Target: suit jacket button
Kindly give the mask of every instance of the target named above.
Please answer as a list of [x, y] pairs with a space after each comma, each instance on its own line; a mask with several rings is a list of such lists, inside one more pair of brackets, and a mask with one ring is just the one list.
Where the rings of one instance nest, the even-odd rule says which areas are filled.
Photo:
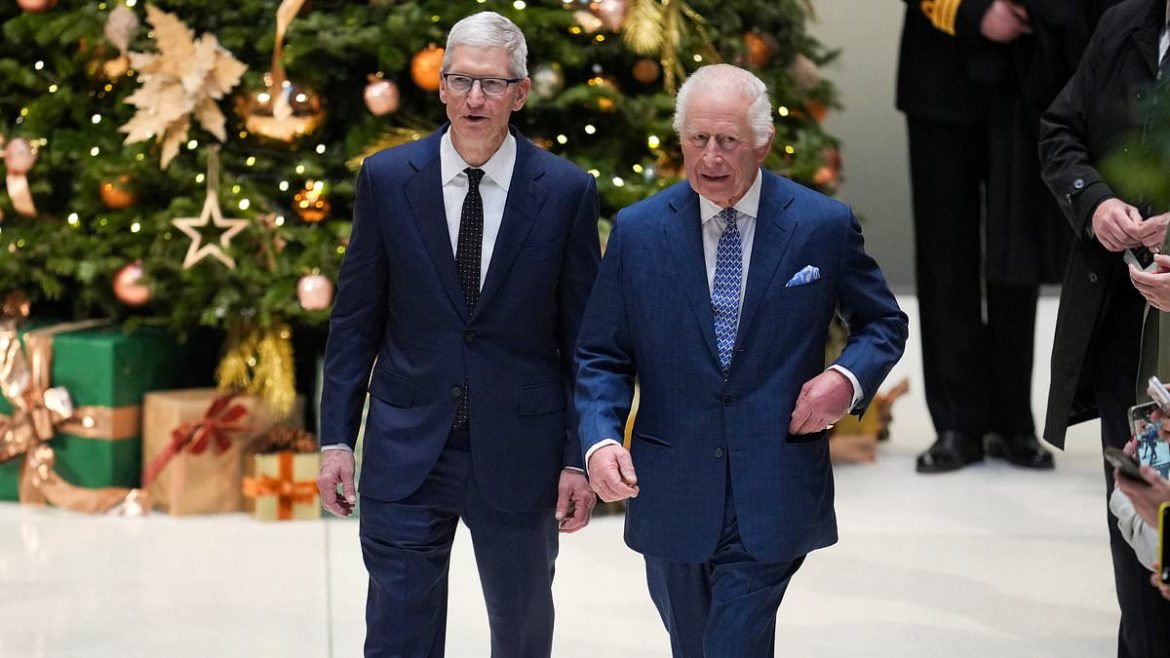
[[1088, 279], [1090, 283], [1096, 283], [1098, 280], [1098, 276], [1096, 273], [1090, 272], [1088, 275]]
[[463, 396], [463, 390], [461, 386], [453, 386], [451, 389], [450, 394], [452, 398], [458, 400]]
[[719, 447], [715, 449], [715, 457], [718, 459], [722, 459], [724, 455], [725, 450], [721, 447]]
[[466, 330], [463, 334], [463, 339], [468, 343], [472, 343], [476, 338], [476, 332], [473, 330]]
[[1078, 178], [1074, 180], [1073, 185], [1074, 189], [1079, 190], [1083, 189], [1085, 186], [1085, 182], [1082, 178]]

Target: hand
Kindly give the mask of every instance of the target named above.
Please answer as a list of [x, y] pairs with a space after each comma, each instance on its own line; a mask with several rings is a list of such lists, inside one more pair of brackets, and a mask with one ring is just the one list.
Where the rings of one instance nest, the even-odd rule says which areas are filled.
[[1164, 213], [1159, 215], [1149, 217], [1139, 224], [1138, 229], [1138, 237], [1142, 245], [1154, 253], [1158, 253], [1165, 241], [1167, 230], [1167, 225], [1170, 224], [1170, 213]]
[[1141, 245], [1141, 228], [1142, 220], [1138, 209], [1116, 198], [1110, 198], [1100, 203], [1094, 212], [1091, 222], [1093, 233], [1099, 243], [1111, 252], [1118, 252]]
[[828, 429], [845, 415], [850, 407], [854, 393], [852, 383], [839, 371], [830, 369], [813, 378], [803, 385], [792, 414], [789, 429], [790, 434], [810, 434]]
[[1160, 574], [1161, 572], [1161, 565], [1157, 563], [1154, 566], [1154, 572], [1150, 576], [1150, 582], [1152, 586], [1159, 590], [1164, 599], [1170, 600], [1170, 585], [1161, 582]]
[[583, 528], [589, 523], [596, 499], [584, 474], [572, 469], [563, 469], [561, 473], [558, 488], [558, 499], [556, 507], [555, 517], [559, 524], [560, 531], [566, 533], [572, 533]]
[[1023, 35], [1031, 33], [1030, 19], [1025, 8], [1018, 4], [1009, 0], [995, 0], [985, 13], [981, 22], [981, 32], [988, 40], [999, 43], [1011, 43]]
[[590, 457], [588, 465], [590, 484], [599, 497], [606, 502], [615, 502], [638, 496], [639, 490], [636, 484], [637, 480], [630, 453], [621, 445], [608, 445], [595, 451]]
[[1155, 528], [1159, 526], [1159, 508], [1161, 503], [1170, 501], [1170, 481], [1162, 478], [1155, 469], [1148, 466], [1142, 465], [1141, 470], [1143, 477], [1150, 486], [1144, 486], [1127, 480], [1115, 470], [1114, 476], [1115, 484], [1131, 501], [1136, 511], [1145, 522]]
[[1162, 254], [1156, 254], [1153, 259], [1158, 268], [1152, 272], [1144, 272], [1133, 265], [1129, 265], [1129, 273], [1132, 284], [1149, 304], [1163, 312], [1170, 311], [1170, 256]]
[[[348, 449], [321, 450], [321, 466], [317, 481], [323, 507], [336, 516], [347, 517], [352, 514], [356, 500], [356, 495], [354, 482], [355, 460], [353, 452]], [[337, 490], [338, 483], [342, 485], [344, 497], [339, 497]]]

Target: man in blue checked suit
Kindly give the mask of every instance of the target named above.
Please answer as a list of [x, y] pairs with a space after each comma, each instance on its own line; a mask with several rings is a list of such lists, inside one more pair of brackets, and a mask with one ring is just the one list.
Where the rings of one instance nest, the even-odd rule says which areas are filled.
[[[626, 544], [644, 555], [650, 594], [669, 633], [675, 658], [753, 658], [773, 655], [776, 613], [789, 581], [809, 552], [837, 541], [827, 429], [847, 412], [862, 413], [904, 348], [908, 325], [875, 262], [864, 253], [860, 228], [847, 206], [761, 169], [774, 135], [766, 86], [751, 73], [727, 64], [701, 67], [679, 90], [675, 119], [689, 179], [619, 213], [580, 329], [576, 396], [582, 446], [592, 487], [606, 501], [627, 499]], [[826, 370], [824, 360], [827, 329], [836, 310], [845, 318], [851, 333], [843, 354]], [[641, 386], [640, 405], [629, 451], [620, 444], [636, 378]]]
[[511, 113], [522, 109], [529, 91], [524, 34], [509, 20], [489, 11], [461, 19], [449, 33], [439, 92], [450, 122], [425, 139], [383, 151], [366, 160], [358, 177], [352, 238], [342, 266], [326, 353], [322, 413], [322, 465], [318, 483], [326, 509], [346, 517], [355, 506], [353, 449], [367, 392], [369, 396], [361, 482], [360, 539], [368, 574], [366, 657], [441, 658], [444, 654], [449, 553], [460, 520], [469, 530], [490, 621], [491, 655], [497, 658], [549, 658], [554, 618], [551, 588], [559, 534], [585, 527], [595, 500], [584, 475], [571, 400], [574, 375], [572, 346], [600, 258], [597, 230], [598, 200], [594, 177], [537, 147], [508, 126]]

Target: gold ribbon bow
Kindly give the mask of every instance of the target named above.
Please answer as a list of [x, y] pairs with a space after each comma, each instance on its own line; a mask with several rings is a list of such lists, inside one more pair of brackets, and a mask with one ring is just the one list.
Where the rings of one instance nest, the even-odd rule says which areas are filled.
[[99, 326], [107, 322], [103, 320], [61, 324], [27, 332], [23, 350], [14, 319], [0, 320], [0, 392], [12, 405], [14, 412], [11, 417], [0, 414], [0, 464], [24, 455], [19, 487], [20, 502], [40, 506], [48, 502], [62, 508], [91, 513], [101, 512], [125, 515], [139, 515], [149, 508], [140, 490], [116, 487], [89, 489], [68, 484], [55, 471], [55, 453], [49, 443], [58, 429], [77, 421], [78, 410], [74, 409], [68, 392], [62, 387], [50, 388], [53, 335]]
[[318, 493], [316, 482], [312, 480], [299, 482], [294, 480], [293, 465], [294, 453], [290, 451], [282, 451], [275, 454], [279, 461], [279, 477], [266, 476], [256, 477], [246, 476], [243, 481], [243, 494], [250, 499], [265, 496], [278, 496], [277, 519], [282, 520], [292, 519], [293, 504], [312, 504]]

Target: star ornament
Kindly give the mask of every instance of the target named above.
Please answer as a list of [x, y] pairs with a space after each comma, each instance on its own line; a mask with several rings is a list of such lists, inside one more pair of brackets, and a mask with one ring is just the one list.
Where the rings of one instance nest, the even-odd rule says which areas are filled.
[[[247, 226], [249, 220], [237, 218], [224, 219], [217, 195], [209, 190], [201, 213], [198, 218], [172, 218], [172, 225], [192, 239], [182, 265], [183, 269], [189, 269], [206, 257], [211, 256], [217, 259], [230, 269], [235, 269], [236, 262], [222, 250], [230, 247], [231, 239]], [[218, 243], [214, 242], [203, 244], [203, 237], [198, 228], [208, 226], [209, 222], [215, 226], [225, 230], [219, 234]]]

